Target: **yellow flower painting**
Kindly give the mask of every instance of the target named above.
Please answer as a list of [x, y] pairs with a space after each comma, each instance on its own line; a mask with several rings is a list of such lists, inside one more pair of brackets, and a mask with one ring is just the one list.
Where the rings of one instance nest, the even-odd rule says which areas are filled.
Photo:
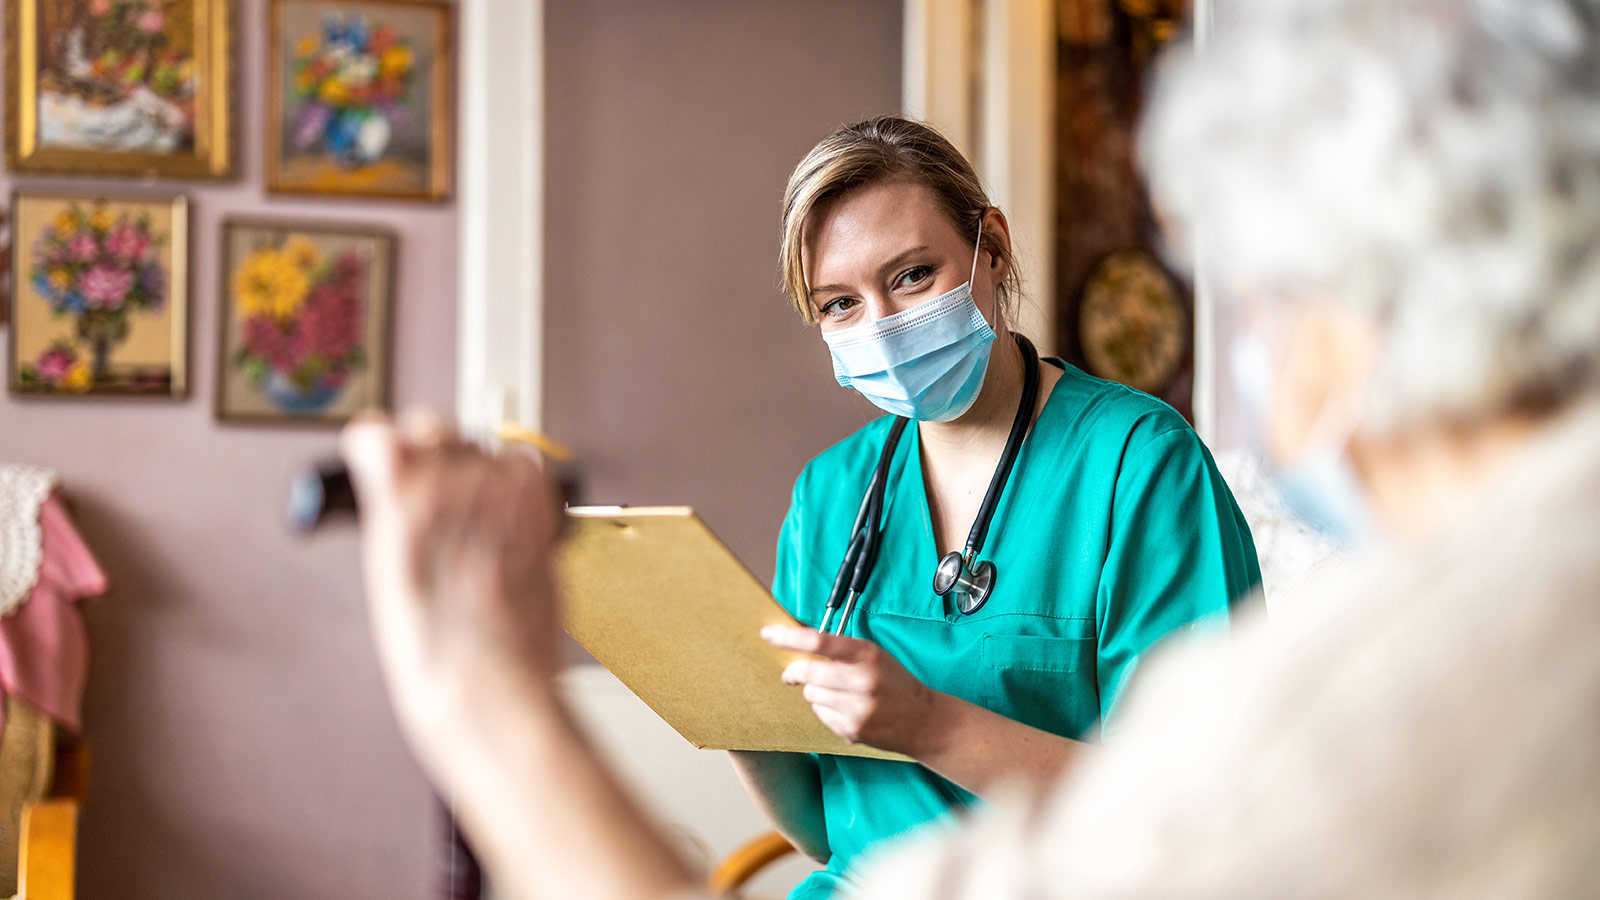
[[386, 405], [388, 299], [392, 290], [393, 238], [388, 232], [367, 228], [236, 220], [224, 224], [224, 264], [231, 296], [224, 305], [218, 369], [217, 414], [222, 419], [263, 422], [289, 421], [339, 423], [361, 409]]
[[248, 316], [264, 315], [279, 319], [287, 319], [293, 316], [303, 303], [311, 282], [306, 270], [292, 261], [286, 251], [275, 249], [262, 249], [249, 256], [234, 275], [234, 290], [241, 314]]

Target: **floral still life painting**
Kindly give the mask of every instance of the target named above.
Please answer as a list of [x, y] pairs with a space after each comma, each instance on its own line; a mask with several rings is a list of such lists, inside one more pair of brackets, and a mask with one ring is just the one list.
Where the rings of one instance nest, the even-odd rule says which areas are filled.
[[11, 262], [11, 227], [9, 211], [0, 210], [0, 324], [7, 323], [9, 315], [11, 290], [10, 268]]
[[216, 415], [222, 419], [340, 423], [362, 409], [386, 406], [388, 307], [392, 284], [393, 238], [388, 232], [365, 229], [232, 220], [224, 226], [225, 272]]
[[268, 187], [275, 192], [344, 194], [439, 199], [449, 192], [450, 170], [450, 6], [419, 0], [365, 0], [361, 2], [317, 2], [313, 0], [273, 0], [270, 50]]
[[215, 176], [229, 175], [229, 4], [224, 0], [7, 0], [9, 76], [7, 150], [9, 165], [19, 171]]
[[13, 204], [17, 258], [13, 266], [10, 386], [15, 393], [54, 395], [92, 394], [182, 396], [186, 389], [186, 201], [182, 198], [151, 200], [18, 194]]

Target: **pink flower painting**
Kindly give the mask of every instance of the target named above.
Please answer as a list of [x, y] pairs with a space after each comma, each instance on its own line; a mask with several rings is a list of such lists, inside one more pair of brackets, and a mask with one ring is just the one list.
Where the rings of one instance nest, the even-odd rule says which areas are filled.
[[151, 238], [147, 231], [124, 223], [112, 231], [106, 239], [106, 250], [120, 261], [129, 262], [141, 259], [148, 253], [151, 247]]
[[95, 259], [101, 250], [91, 234], [77, 234], [69, 241], [67, 247], [67, 257], [74, 262], [89, 262]]
[[182, 196], [161, 200], [25, 192], [16, 194], [17, 241], [14, 249], [17, 309], [27, 310], [10, 369], [12, 389], [25, 394], [184, 395], [186, 288], [174, 249], [183, 247], [188, 208]]
[[87, 270], [81, 280], [81, 289], [85, 299], [91, 308], [112, 309], [120, 307], [128, 295], [134, 283], [134, 275], [128, 270], [103, 263], [99, 263]]

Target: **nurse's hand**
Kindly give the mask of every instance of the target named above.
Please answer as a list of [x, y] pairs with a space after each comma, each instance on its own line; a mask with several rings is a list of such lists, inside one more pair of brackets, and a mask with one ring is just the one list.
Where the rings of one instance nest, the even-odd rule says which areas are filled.
[[938, 728], [934, 719], [939, 709], [939, 694], [912, 676], [893, 656], [874, 643], [841, 635], [825, 634], [808, 628], [772, 626], [762, 629], [761, 637], [774, 646], [823, 658], [795, 660], [786, 667], [781, 678], [787, 683], [802, 685], [803, 695], [824, 725], [845, 740], [917, 757], [919, 740]]

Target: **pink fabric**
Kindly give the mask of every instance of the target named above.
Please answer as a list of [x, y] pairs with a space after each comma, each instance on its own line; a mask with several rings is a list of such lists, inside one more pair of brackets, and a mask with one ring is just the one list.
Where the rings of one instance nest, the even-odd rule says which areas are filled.
[[[0, 619], [0, 691], [13, 693], [63, 726], [75, 731], [80, 728], [81, 703], [88, 668], [88, 635], [77, 600], [106, 592], [107, 579], [53, 494], [40, 507], [42, 552], [39, 579], [15, 613]], [[0, 718], [5, 708], [0, 702]]]

